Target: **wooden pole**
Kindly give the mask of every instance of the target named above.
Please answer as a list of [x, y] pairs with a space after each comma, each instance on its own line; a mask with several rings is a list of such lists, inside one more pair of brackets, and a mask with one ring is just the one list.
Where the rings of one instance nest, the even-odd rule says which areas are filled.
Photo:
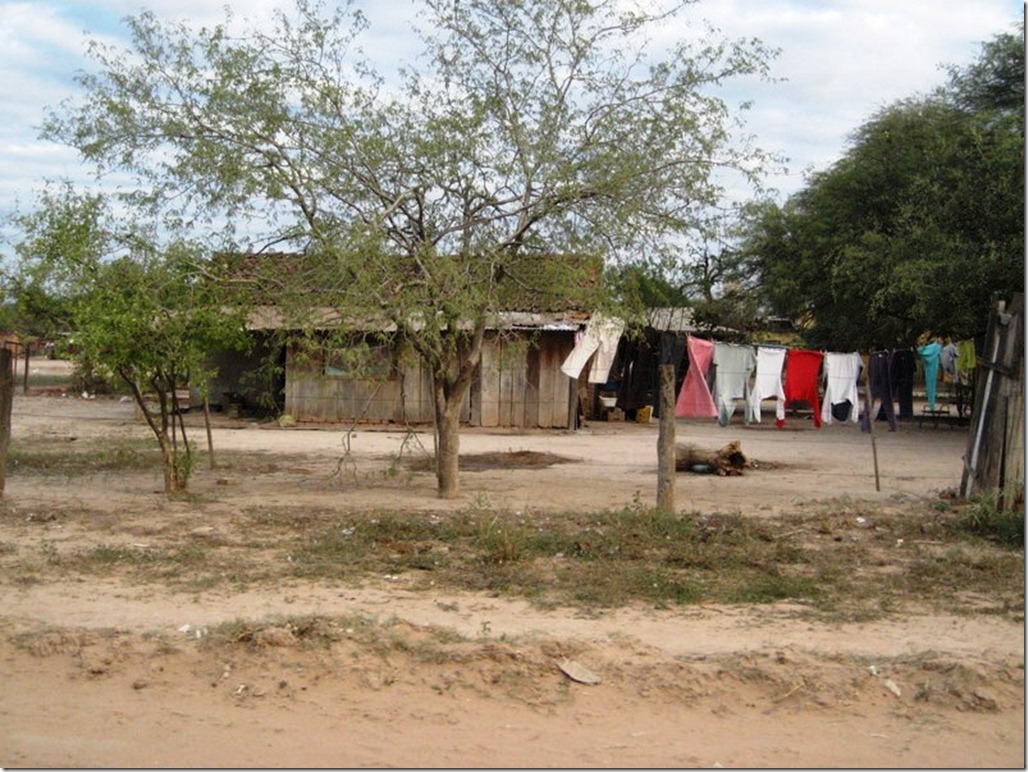
[[675, 510], [674, 490], [675, 486], [676, 456], [675, 423], [674, 419], [675, 401], [674, 387], [676, 370], [673, 364], [659, 364], [660, 386], [659, 392], [660, 408], [658, 444], [658, 473], [657, 508], [662, 511], [671, 512]]
[[879, 469], [874, 424], [876, 419], [873, 409], [873, 400], [870, 385], [870, 359], [869, 366], [865, 379], [865, 388], [866, 412], [871, 440], [874, 467], [876, 491], [881, 492], [880, 484]]
[[15, 387], [14, 360], [11, 350], [5, 347], [0, 347], [0, 499], [3, 498], [6, 476], [6, 463], [11, 431], [11, 419], [14, 391]]
[[23, 395], [28, 395], [28, 388], [30, 364], [30, 345], [27, 341], [24, 345], [25, 357], [25, 361], [23, 379]]
[[209, 457], [209, 467], [212, 471], [216, 468], [215, 453], [213, 444], [211, 422], [209, 398], [205, 392], [203, 404]]

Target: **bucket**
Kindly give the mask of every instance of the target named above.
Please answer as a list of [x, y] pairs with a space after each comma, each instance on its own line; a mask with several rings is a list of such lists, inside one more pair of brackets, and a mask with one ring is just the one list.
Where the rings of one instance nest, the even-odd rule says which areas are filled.
[[652, 406], [647, 405], [638, 409], [636, 412], [636, 423], [650, 424], [652, 412]]

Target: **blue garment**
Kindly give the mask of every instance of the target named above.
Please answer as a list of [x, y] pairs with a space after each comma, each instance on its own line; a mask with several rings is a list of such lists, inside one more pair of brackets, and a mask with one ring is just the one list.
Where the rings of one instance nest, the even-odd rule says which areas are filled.
[[943, 347], [937, 342], [932, 342], [918, 349], [918, 353], [921, 357], [925, 370], [925, 384], [929, 410], [936, 410], [936, 392], [941, 351]]

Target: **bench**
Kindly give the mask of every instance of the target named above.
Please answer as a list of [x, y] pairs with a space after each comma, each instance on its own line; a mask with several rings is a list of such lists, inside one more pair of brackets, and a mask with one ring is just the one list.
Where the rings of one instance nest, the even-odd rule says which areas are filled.
[[950, 414], [950, 410], [949, 406], [942, 406], [932, 409], [926, 406], [922, 410], [921, 414], [918, 418], [918, 427], [926, 420], [932, 420], [932, 428], [937, 428], [940, 420], [942, 420], [946, 423], [950, 423], [951, 428], [957, 424], [949, 422]]

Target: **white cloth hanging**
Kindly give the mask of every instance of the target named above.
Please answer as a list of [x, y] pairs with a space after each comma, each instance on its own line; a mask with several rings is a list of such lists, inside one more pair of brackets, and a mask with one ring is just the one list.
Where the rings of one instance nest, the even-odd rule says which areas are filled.
[[782, 376], [786, 353], [786, 349], [761, 346], [757, 349], [756, 372], [755, 382], [750, 393], [746, 414], [746, 422], [761, 422], [761, 402], [765, 399], [776, 398], [776, 421], [785, 421], [785, 397]]
[[826, 353], [824, 365], [826, 384], [821, 413], [822, 422], [828, 424], [833, 423], [832, 405], [849, 401], [851, 405], [849, 422], [858, 423], [859, 401], [857, 386], [863, 364], [858, 352], [851, 353]]
[[748, 399], [750, 376], [756, 364], [756, 357], [752, 346], [716, 342], [713, 362], [716, 366], [714, 399], [718, 412], [718, 424], [723, 427], [728, 425], [736, 407], [736, 399]]
[[596, 354], [587, 380], [591, 383], [606, 383], [625, 324], [623, 320], [596, 314], [588, 320], [585, 330], [560, 368], [569, 378], [578, 379], [583, 368], [593, 354]]

